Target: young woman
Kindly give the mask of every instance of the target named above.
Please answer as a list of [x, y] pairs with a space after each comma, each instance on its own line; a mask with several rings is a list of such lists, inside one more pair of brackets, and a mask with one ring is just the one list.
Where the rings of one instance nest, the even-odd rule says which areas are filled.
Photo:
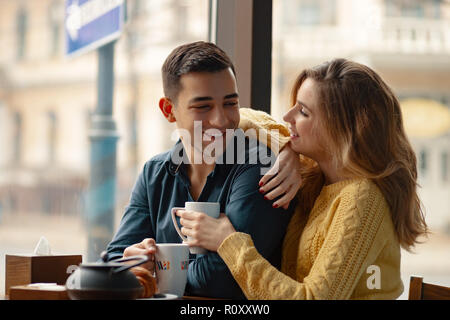
[[[216, 220], [197, 212], [179, 211], [183, 233], [194, 238], [189, 245], [200, 246], [219, 253], [248, 299], [395, 299], [403, 292], [403, 286], [400, 276], [400, 247], [410, 249], [427, 230], [416, 189], [417, 183], [416, 158], [404, 131], [399, 102], [391, 90], [375, 72], [366, 66], [342, 58], [302, 71], [292, 89], [292, 108], [283, 116], [290, 129], [290, 149], [312, 160], [309, 165], [302, 165], [302, 183], [298, 196], [297, 210], [291, 220], [283, 243], [281, 272], [273, 267], [261, 256], [249, 235], [236, 231], [224, 214]], [[262, 186], [262, 192], [268, 192], [267, 184]]]

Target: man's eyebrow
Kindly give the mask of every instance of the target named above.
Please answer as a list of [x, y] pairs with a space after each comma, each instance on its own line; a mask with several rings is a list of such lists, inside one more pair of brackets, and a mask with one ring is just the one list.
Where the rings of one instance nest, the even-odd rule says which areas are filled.
[[231, 94], [224, 96], [224, 100], [227, 99], [237, 98], [240, 96], [236, 93], [232, 93], [234, 94]]
[[[188, 102], [189, 104], [198, 102], [207, 101], [213, 100], [213, 97], [208, 96], [205, 96], [201, 97], [197, 97], [193, 98]], [[225, 96], [224, 95], [224, 100], [228, 99], [237, 98], [238, 98], [238, 94], [236, 93], [231, 93], [233, 94], [229, 94]]]
[[188, 102], [189, 104], [192, 103], [206, 101], [213, 100], [213, 98], [208, 96], [203, 96], [205, 97], [196, 97], [188, 101], [190, 102]]

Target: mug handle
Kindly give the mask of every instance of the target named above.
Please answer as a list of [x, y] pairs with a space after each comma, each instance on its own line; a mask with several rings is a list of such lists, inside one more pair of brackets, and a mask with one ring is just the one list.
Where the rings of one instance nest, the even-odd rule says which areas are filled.
[[176, 230], [178, 234], [184, 242], [186, 242], [188, 241], [187, 237], [182, 234], [180, 229], [176, 220], [175, 214], [177, 210], [181, 210], [181, 209], [185, 210], [185, 208], [181, 207], [175, 207], [171, 209], [171, 214], [173, 223]]

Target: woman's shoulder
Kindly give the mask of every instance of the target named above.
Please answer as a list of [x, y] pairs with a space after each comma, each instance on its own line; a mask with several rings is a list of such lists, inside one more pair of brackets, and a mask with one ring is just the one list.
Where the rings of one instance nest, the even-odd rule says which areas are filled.
[[373, 228], [378, 229], [379, 226], [390, 221], [390, 209], [382, 193], [375, 183], [368, 179], [354, 179], [350, 181], [345, 181], [345, 185], [329, 199], [328, 206], [334, 209], [334, 214], [336, 223], [346, 226], [345, 229], [349, 236], [350, 234], [349, 230], [355, 231], [359, 228]]
[[364, 211], [377, 209], [387, 213], [389, 212], [388, 206], [384, 196], [380, 189], [372, 179], [362, 178], [360, 179], [356, 179], [352, 181], [342, 188], [340, 195], [341, 201], [347, 202], [354, 207], [360, 211]]
[[358, 198], [370, 195], [375, 196], [383, 196], [378, 186], [371, 179], [363, 178], [355, 178], [357, 179], [352, 179], [342, 182], [346, 184], [341, 188], [341, 194], [346, 194], [353, 197]]
[[349, 206], [364, 207], [369, 206], [375, 202], [385, 202], [384, 196], [379, 188], [372, 180], [364, 178], [358, 178], [354, 179], [350, 179], [338, 182], [330, 185], [324, 186], [321, 193], [325, 198], [332, 199], [339, 199], [340, 205], [345, 204]]

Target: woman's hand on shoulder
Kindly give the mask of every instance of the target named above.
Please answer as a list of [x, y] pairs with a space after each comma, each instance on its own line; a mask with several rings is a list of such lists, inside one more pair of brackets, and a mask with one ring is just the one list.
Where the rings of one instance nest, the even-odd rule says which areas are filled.
[[296, 195], [301, 185], [302, 181], [300, 172], [301, 164], [299, 160], [299, 155], [291, 149], [290, 144], [287, 144], [280, 152], [273, 166], [261, 179], [259, 183], [260, 187], [259, 191], [264, 195], [266, 200], [271, 201], [278, 197], [281, 197], [272, 204], [274, 208], [282, 207], [287, 209], [291, 201]]

